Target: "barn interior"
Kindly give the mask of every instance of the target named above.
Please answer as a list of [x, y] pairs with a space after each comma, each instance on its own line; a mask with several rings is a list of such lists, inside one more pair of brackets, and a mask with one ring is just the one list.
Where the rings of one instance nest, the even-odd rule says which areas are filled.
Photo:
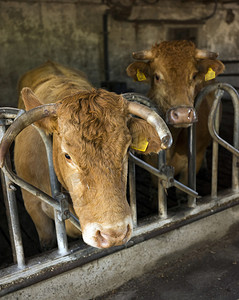
[[[17, 107], [18, 97], [18, 81], [22, 74], [48, 60], [55, 61], [67, 66], [83, 71], [95, 87], [101, 87], [119, 94], [133, 91], [147, 96], [148, 86], [134, 81], [126, 75], [126, 67], [133, 61], [132, 52], [149, 48], [158, 41], [186, 39], [192, 41], [201, 49], [206, 49], [219, 53], [219, 58], [226, 66], [225, 72], [218, 77], [218, 81], [229, 83], [238, 91], [239, 87], [239, 5], [238, 1], [222, 0], [169, 0], [91, 0], [0, 0], [0, 31], [1, 53], [0, 68], [1, 72], [0, 81], [0, 107]], [[138, 166], [136, 170], [137, 192], [137, 208], [138, 218], [144, 221], [148, 218], [157, 214], [157, 190], [152, 186], [150, 174]], [[41, 253], [39, 241], [33, 222], [24, 207], [19, 187], [17, 189], [17, 202], [25, 255], [27, 258], [34, 257]], [[0, 205], [0, 269], [13, 264], [13, 258], [7, 220], [5, 204], [1, 196]], [[232, 154], [219, 145], [218, 182], [218, 191], [222, 191], [231, 187], [232, 181]], [[220, 137], [233, 144], [234, 122], [234, 109], [229, 95], [225, 93], [222, 100], [223, 107], [220, 128]], [[212, 161], [212, 145], [206, 151], [206, 162], [197, 176], [197, 191], [201, 197], [210, 195], [211, 189]], [[177, 209], [181, 205], [177, 199], [175, 188], [171, 188], [167, 191], [168, 196], [167, 203], [168, 209]]]

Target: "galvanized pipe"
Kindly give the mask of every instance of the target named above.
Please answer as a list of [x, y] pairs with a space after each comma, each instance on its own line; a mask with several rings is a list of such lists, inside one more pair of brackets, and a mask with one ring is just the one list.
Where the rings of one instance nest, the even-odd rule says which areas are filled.
[[179, 189], [188, 194], [194, 197], [198, 197], [198, 193], [186, 186], [179, 182], [173, 178], [168, 178], [167, 175], [163, 174], [162, 172], [148, 164], [143, 161], [135, 156], [130, 152], [129, 155], [129, 159], [133, 161], [135, 164], [139, 166], [156, 176], [162, 180], [163, 180], [170, 183], [170, 186], [174, 186]]
[[[196, 102], [195, 107], [198, 110], [204, 97], [209, 93], [218, 90], [226, 91], [231, 97], [234, 109], [234, 133], [233, 140], [234, 147], [218, 136], [215, 126], [215, 121], [216, 117], [215, 113], [217, 110], [217, 101], [214, 102], [212, 106], [208, 121], [208, 125], [209, 131], [214, 141], [222, 145], [222, 146], [233, 154], [232, 163], [232, 189], [237, 191], [239, 188], [239, 129], [239, 96], [237, 92], [230, 84], [224, 83], [215, 83], [204, 88], [198, 95], [195, 102]], [[213, 196], [216, 197], [215, 191], [216, 187], [214, 182], [213, 184]], [[215, 166], [213, 172], [216, 172]], [[214, 148], [215, 150], [215, 145]]]
[[129, 195], [131, 211], [132, 214], [133, 224], [134, 227], [137, 227], [137, 212], [136, 193], [136, 178], [135, 165], [133, 161], [131, 160], [129, 160], [128, 165], [129, 163], [128, 169], [129, 167], [129, 174], [128, 178], [129, 182]]
[[[13, 259], [15, 263], [17, 263], [19, 269], [21, 269], [25, 267], [25, 260], [22, 239], [20, 225], [18, 215], [16, 199], [14, 190], [12, 188], [12, 183], [6, 175], [1, 171], [1, 178], [2, 182], [4, 199], [5, 203], [8, 222], [11, 242], [13, 254]], [[1, 125], [3, 126], [0, 126], [0, 141], [1, 141], [5, 133], [5, 126]], [[9, 162], [10, 163], [10, 159], [7, 159]]]
[[215, 122], [215, 112], [217, 108], [217, 106], [215, 102], [211, 108], [211, 112], [209, 116], [208, 123], [209, 131], [213, 138], [214, 139], [225, 148], [233, 154], [232, 165], [232, 189], [237, 191], [238, 189], [239, 191], [239, 117], [238, 119], [239, 113], [239, 96], [237, 92], [231, 85], [222, 83], [224, 84], [219, 84], [218, 87], [219, 88], [228, 92], [231, 97], [233, 103], [234, 109], [234, 147], [221, 138], [218, 135], [214, 126]]
[[[196, 190], [196, 125], [195, 123], [191, 126], [189, 127], [188, 132], [188, 185], [190, 189]], [[188, 195], [188, 207], [192, 207], [192, 208], [196, 206], [196, 197], [194, 197], [190, 195]]]
[[[218, 173], [218, 142], [213, 139], [212, 158], [212, 171], [211, 190], [211, 195], [212, 199], [218, 198], [217, 197], [217, 193]], [[220, 121], [220, 101], [224, 93], [222, 90], [217, 90], [216, 95], [216, 99], [213, 101], [218, 104], [217, 105], [214, 118], [215, 118], [215, 124], [214, 122], [215, 128], [215, 129], [218, 133], [219, 129]]]
[[[43, 130], [38, 127], [34, 125], [33, 125], [40, 135], [45, 147], [46, 152], [47, 156], [48, 165], [50, 180], [51, 189], [51, 193], [53, 198], [59, 201], [57, 197], [60, 193], [60, 189], [61, 187], [59, 182], [56, 176], [54, 169], [52, 157], [53, 157], [52, 141], [50, 136], [46, 135], [46, 134]], [[64, 255], [68, 253], [68, 245], [64, 219], [60, 216], [63, 212], [58, 209], [54, 209], [54, 217], [56, 233], [58, 248], [59, 254]]]
[[[30, 184], [26, 182], [15, 174], [11, 169], [11, 168], [5, 160], [5, 156], [12, 143], [18, 134], [26, 127], [30, 125], [34, 122], [42, 118], [47, 116], [54, 111], [55, 107], [54, 105], [49, 104], [27, 112], [18, 118], [16, 120], [8, 129], [4, 135], [3, 139], [5, 143], [1, 143], [1, 150], [0, 155], [1, 153], [0, 163], [2, 167], [2, 171], [15, 183], [32, 194], [39, 198], [46, 203], [52, 206], [54, 209], [59, 210], [60, 206], [57, 200], [51, 197], [42, 191], [38, 189]], [[76, 221], [73, 215], [69, 213], [70, 217], [69, 219], [80, 231], [80, 226]], [[55, 182], [53, 190], [57, 193], [57, 185]], [[15, 109], [15, 113], [19, 112], [19, 110]], [[0, 110], [0, 114], [3, 111], [4, 113], [4, 110]], [[47, 156], [50, 157], [50, 151]]]
[[[159, 177], [158, 179], [158, 211], [159, 217], [163, 218], [167, 218], [167, 201], [166, 197], [165, 190], [164, 186], [162, 185], [162, 181]], [[165, 151], [160, 151], [158, 155], [158, 169], [159, 169], [166, 165], [166, 155]]]

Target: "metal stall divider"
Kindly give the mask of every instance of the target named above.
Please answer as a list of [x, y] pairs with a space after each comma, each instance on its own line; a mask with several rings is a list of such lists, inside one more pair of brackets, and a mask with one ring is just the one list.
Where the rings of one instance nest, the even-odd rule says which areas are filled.
[[[25, 113], [21, 110], [19, 115], [18, 110], [14, 109], [13, 113], [10, 117], [6, 112], [6, 108], [0, 109], [0, 115], [6, 119], [14, 119], [14, 123], [10, 121], [12, 124], [5, 133], [5, 125], [7, 124], [1, 126], [1, 161], [2, 171], [4, 174], [4, 179], [6, 183], [7, 189], [15, 183], [29, 192], [39, 197], [43, 201], [50, 205], [54, 208], [55, 222], [59, 255], [64, 255], [68, 253], [68, 247], [64, 221], [67, 217], [80, 231], [80, 225], [78, 220], [69, 212], [67, 199], [65, 194], [60, 192], [60, 185], [58, 182], [54, 171], [52, 159], [52, 144], [51, 140], [42, 130], [38, 129], [44, 143], [46, 149], [50, 175], [52, 198], [40, 190], [21, 179], [12, 171], [9, 160], [7, 160], [6, 156], [11, 145], [17, 135], [27, 126], [31, 125], [35, 120], [31, 120], [30, 122], [26, 122], [26, 115], [31, 115], [30, 111]], [[13, 233], [13, 242], [16, 255], [16, 260], [19, 268], [23, 268], [25, 265], [24, 255], [18, 218], [16, 205], [15, 202], [15, 195], [9, 191], [3, 195], [7, 197], [6, 201], [10, 207], [13, 206], [11, 213], [8, 217], [10, 219], [9, 223], [11, 224], [10, 229]]]
[[[219, 143], [233, 153], [232, 185], [232, 189], [223, 193], [215, 194], [216, 187], [213, 183], [212, 196], [205, 197], [205, 201], [196, 203], [195, 199], [199, 195], [194, 189], [194, 180], [191, 187], [186, 186], [174, 179], [172, 168], [167, 166], [165, 160], [165, 151], [161, 152], [162, 157], [159, 158], [159, 169], [152, 167], [140, 159], [132, 152], [129, 153], [129, 186], [131, 207], [133, 212], [134, 227], [134, 232], [131, 240], [125, 245], [110, 249], [102, 250], [90, 247], [74, 246], [68, 251], [67, 244], [65, 237], [61, 238], [61, 229], [59, 236], [58, 254], [55, 250], [52, 254], [45, 254], [36, 259], [28, 259], [26, 265], [22, 246], [20, 228], [19, 228], [17, 212], [13, 207], [14, 221], [17, 225], [12, 225], [16, 231], [13, 236], [13, 244], [17, 253], [15, 261], [17, 261], [17, 268], [11, 266], [4, 269], [0, 270], [0, 295], [2, 295], [38, 281], [58, 274], [63, 270], [69, 270], [87, 263], [125, 248], [129, 248], [136, 244], [147, 240], [153, 237], [190, 223], [225, 209], [239, 204], [239, 176], [238, 172], [239, 166], [239, 121], [238, 117], [239, 113], [239, 98], [237, 92], [230, 86], [226, 84], [217, 84], [210, 86], [204, 93], [210, 92], [212, 90], [219, 90], [218, 96], [214, 102], [209, 120], [209, 129], [216, 144]], [[18, 185], [41, 198], [41, 200], [51, 205], [56, 210], [61, 222], [66, 217], [68, 217], [68, 210], [65, 204], [64, 194], [59, 194], [64, 200], [60, 201], [51, 197], [25, 182], [13, 172], [9, 163], [5, 158], [9, 148], [15, 137], [24, 127], [24, 115], [31, 112], [25, 113], [14, 121], [14, 126], [18, 133], [13, 133], [10, 126], [5, 134], [5, 129], [15, 118], [19, 111], [15, 109], [0, 108], [1, 130], [1, 135], [0, 137], [3, 141], [10, 136], [10, 141], [4, 149], [4, 155], [0, 154], [0, 164], [5, 160], [3, 170], [5, 178], [9, 178], [6, 188], [14, 195], [14, 188], [13, 183]], [[135, 164], [136, 165], [157, 176], [159, 184], [158, 195], [159, 208], [158, 217], [153, 217], [145, 222], [137, 219], [136, 197], [135, 174]], [[233, 99], [234, 111], [234, 146], [229, 145], [219, 137], [215, 123], [218, 104], [220, 100], [220, 90], [225, 90], [230, 94]], [[189, 195], [194, 200], [188, 200], [188, 205], [192, 209], [184, 209], [177, 213], [171, 213], [171, 211], [167, 211], [167, 203], [164, 190], [172, 185]], [[53, 175], [52, 189], [56, 199], [59, 189]], [[76, 227], [80, 228], [79, 224], [74, 216], [70, 213], [70, 219]], [[216, 181], [214, 173], [212, 181]], [[6, 200], [12, 204], [13, 200]], [[142, 98], [147, 99], [146, 97], [140, 96]], [[133, 96], [135, 102], [135, 96]]]

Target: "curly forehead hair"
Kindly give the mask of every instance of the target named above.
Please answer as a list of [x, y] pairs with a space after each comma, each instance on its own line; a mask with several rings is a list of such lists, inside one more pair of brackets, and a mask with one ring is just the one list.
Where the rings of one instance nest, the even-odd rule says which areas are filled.
[[58, 112], [59, 115], [63, 114], [65, 118], [69, 120], [70, 119], [72, 123], [78, 124], [81, 120], [79, 119], [91, 116], [95, 118], [107, 117], [108, 113], [112, 115], [116, 113], [123, 115], [127, 115], [128, 111], [127, 101], [121, 96], [111, 92], [106, 91], [102, 89], [92, 89], [89, 91], [81, 91], [71, 96], [64, 98], [61, 102]]
[[155, 57], [161, 55], [169, 55], [172, 53], [175, 55], [178, 51], [178, 53], [182, 53], [182, 52], [186, 55], [194, 56], [196, 47], [194, 43], [190, 41], [184, 40], [181, 40], [177, 41], [164, 41], [160, 43], [153, 45], [151, 49]]

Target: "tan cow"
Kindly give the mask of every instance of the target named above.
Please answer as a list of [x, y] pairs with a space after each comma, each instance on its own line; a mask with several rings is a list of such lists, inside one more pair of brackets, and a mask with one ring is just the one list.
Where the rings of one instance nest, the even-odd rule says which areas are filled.
[[[131, 113], [139, 116], [143, 115], [137, 111], [143, 109], [137, 103], [128, 102], [121, 96], [99, 89], [94, 89], [82, 73], [62, 66], [53, 62], [48, 62], [43, 65], [26, 73], [19, 82], [19, 91], [22, 90], [19, 101], [19, 107], [29, 110], [48, 103], [55, 103], [52, 115], [37, 122], [37, 125], [53, 136], [53, 161], [56, 174], [61, 184], [70, 194], [73, 205], [71, 209], [79, 219], [81, 225], [83, 239], [87, 244], [100, 248], [106, 248], [125, 243], [130, 239], [132, 232], [132, 221], [130, 208], [126, 199], [126, 189], [128, 148], [132, 143], [137, 146], [142, 140], [148, 144], [144, 150], [146, 154], [152, 152], [158, 152], [163, 146], [159, 134], [147, 121], [139, 118], [132, 117]], [[44, 191], [50, 195], [49, 176], [44, 146], [39, 134], [34, 126], [29, 126], [20, 133], [15, 142], [15, 164], [18, 175], [28, 182]], [[36, 227], [42, 248], [52, 247], [55, 243], [55, 232], [52, 220], [53, 209], [26, 191], [22, 190], [25, 206]], [[72, 237], [77, 237], [81, 234], [70, 222], [66, 221], [67, 234]], [[158, 121], [155, 127], [160, 126], [158, 115], [152, 123]]]
[[196, 164], [196, 171], [198, 172], [202, 164], [205, 152], [211, 140], [207, 126], [207, 121], [211, 105], [214, 98], [214, 94], [209, 94], [202, 104], [197, 115], [194, 108], [194, 100], [199, 91], [205, 86], [211, 83], [216, 76], [224, 71], [224, 65], [218, 60], [216, 60], [217, 54], [209, 51], [197, 49], [193, 43], [189, 41], [165, 41], [155, 45], [149, 50], [142, 51], [133, 53], [133, 56], [137, 61], [129, 65], [127, 69], [127, 74], [137, 81], [141, 81], [150, 84], [150, 89], [148, 95], [151, 100], [162, 114], [166, 121], [173, 136], [173, 145], [167, 152], [167, 163], [175, 168], [175, 175], [180, 174], [180, 181], [186, 184], [188, 179], [187, 146], [187, 127], [198, 121], [196, 129], [196, 153], [197, 157]]

